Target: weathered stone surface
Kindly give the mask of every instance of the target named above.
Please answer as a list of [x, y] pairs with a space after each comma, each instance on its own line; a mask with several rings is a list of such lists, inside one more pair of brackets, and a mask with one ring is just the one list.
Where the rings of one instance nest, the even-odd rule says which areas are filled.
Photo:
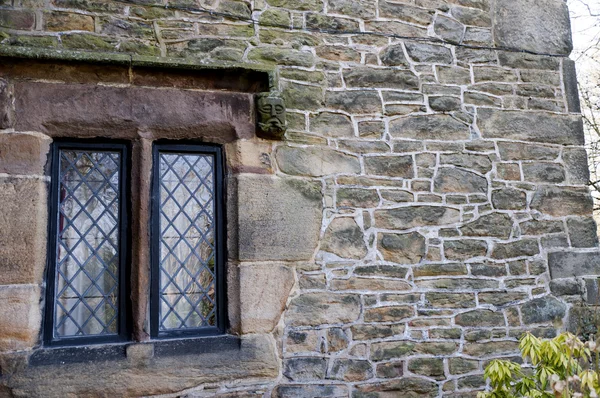
[[433, 292], [429, 293], [426, 293], [426, 300], [432, 307], [437, 308], [469, 308], [475, 306], [475, 295], [472, 293], [444, 293]]
[[415, 282], [418, 287], [428, 289], [455, 290], [461, 290], [470, 289], [468, 290], [497, 289], [499, 285], [498, 281], [470, 278], [437, 278], [439, 279], [419, 280]]
[[13, 97], [11, 88], [8, 82], [4, 79], [0, 79], [0, 129], [7, 129], [13, 127], [14, 121], [14, 114]]
[[568, 107], [568, 111], [574, 113], [581, 113], [581, 108], [576, 70], [576, 66], [574, 60], [566, 58], [563, 61], [563, 77], [565, 89], [565, 94], [567, 102]]
[[359, 259], [365, 257], [367, 250], [364, 240], [364, 234], [353, 218], [345, 217], [341, 217], [333, 220], [328, 227], [323, 238], [323, 242], [321, 246], [321, 250], [333, 253], [340, 257], [345, 258]]
[[552, 279], [563, 278], [570, 278], [588, 275], [600, 275], [600, 255], [596, 252], [581, 253], [571, 252], [553, 252], [548, 254], [548, 263]]
[[551, 280], [549, 286], [551, 291], [553, 295], [557, 296], [582, 295], [583, 291], [584, 284], [574, 278], [570, 279], [555, 279]]
[[441, 193], [487, 193], [488, 185], [486, 178], [472, 172], [466, 170], [455, 168], [444, 167], [438, 169], [434, 182], [434, 191]]
[[325, 358], [305, 357], [298, 357], [284, 360], [283, 375], [293, 381], [308, 381], [324, 379], [327, 367], [327, 361]]
[[550, 53], [567, 55], [572, 51], [571, 29], [568, 8], [566, 3], [553, 0], [518, 0], [509, 4], [504, 2], [492, 2], [493, 6], [492, 12], [495, 44], [499, 46], [510, 47], [541, 53]]
[[522, 210], [526, 209], [527, 205], [527, 196], [525, 192], [512, 188], [503, 188], [505, 189], [496, 190], [492, 192], [492, 203], [495, 209], [504, 210]]
[[287, 109], [312, 110], [316, 110], [322, 107], [324, 99], [323, 94], [323, 90], [319, 87], [312, 86], [290, 82], [282, 82], [282, 97], [286, 105]]
[[477, 370], [479, 368], [478, 361], [459, 357], [451, 358], [448, 360], [450, 373], [454, 375], [457, 374], [462, 374]]
[[448, 241], [448, 240], [444, 242], [444, 252], [447, 259], [452, 260], [465, 260], [477, 257], [485, 256], [487, 252], [487, 245], [485, 241], [475, 240], [464, 240]]
[[261, 265], [246, 265], [240, 266], [239, 276], [240, 280], [240, 302], [241, 328], [243, 333], [270, 333], [277, 323], [285, 307], [289, 293], [294, 283], [294, 273], [289, 267], [282, 265], [263, 264]]
[[486, 357], [494, 355], [511, 354], [518, 354], [518, 341], [490, 341], [492, 342], [478, 343], [466, 343], [463, 349], [463, 354], [475, 357]]
[[311, 176], [321, 176], [342, 173], [356, 173], [360, 172], [360, 165], [356, 157], [342, 153], [326, 147], [317, 147], [315, 146], [306, 148], [286, 146], [277, 148], [276, 155], [277, 162], [280, 168], [284, 173], [292, 175]]
[[460, 110], [461, 106], [461, 102], [460, 98], [449, 96], [434, 96], [429, 98], [429, 105], [432, 110], [440, 112], [447, 112]]
[[402, 45], [398, 44], [394, 45], [391, 45], [387, 47], [380, 53], [380, 57], [383, 64], [389, 66], [404, 66], [408, 67], [409, 65], [403, 50]]
[[565, 148], [563, 151], [562, 158], [564, 163], [567, 176], [567, 181], [571, 184], [579, 184], [583, 185], [588, 183], [590, 179], [590, 173], [588, 163], [588, 159], [586, 151], [584, 148]]
[[21, 286], [13, 285], [11, 286], [0, 286], [0, 351], [24, 350], [29, 349], [37, 343], [41, 321], [41, 313], [39, 305], [41, 292], [37, 286], [27, 285]]
[[475, 310], [459, 314], [455, 318], [455, 323], [458, 325], [468, 327], [501, 327], [505, 326], [505, 321], [503, 312], [496, 312], [489, 310]]
[[463, 236], [472, 236], [483, 237], [488, 236], [506, 239], [510, 237], [513, 225], [513, 221], [509, 215], [500, 213], [493, 213], [482, 216], [475, 221], [468, 224], [460, 228], [460, 230]]
[[371, 355], [371, 360], [376, 361], [387, 360], [395, 358], [401, 358], [407, 355], [411, 354], [448, 355], [453, 353], [457, 348], [457, 344], [453, 342], [423, 342], [419, 343], [415, 342], [401, 340], [403, 341], [387, 341], [372, 344]]
[[368, 265], [364, 266], [359, 266], [354, 269], [354, 274], [362, 276], [380, 276], [398, 278], [405, 278], [408, 271], [408, 268], [401, 267], [394, 265]]
[[460, 43], [464, 36], [464, 25], [454, 19], [441, 15], [437, 15], [435, 20], [434, 27], [434, 32], [438, 35], [443, 39], [450, 42], [455, 43]]
[[555, 163], [543, 163], [528, 163], [522, 165], [524, 180], [537, 183], [559, 183], [564, 182], [566, 177], [564, 168], [560, 165]]
[[540, 112], [529, 112], [500, 110], [488, 108], [482, 108], [478, 110], [477, 123], [484, 138], [495, 138], [568, 145], [584, 145], [583, 125], [580, 116], [562, 115]]
[[562, 319], [565, 315], [566, 311], [566, 305], [554, 297], [550, 296], [545, 296], [547, 297], [538, 298], [528, 302], [521, 307], [522, 319], [525, 324], [530, 324], [548, 322]]
[[401, 264], [415, 264], [421, 261], [425, 255], [425, 238], [420, 234], [416, 232], [405, 234], [392, 234], [382, 233], [378, 234], [378, 247], [385, 260], [395, 262]]
[[312, 257], [318, 241], [322, 217], [322, 198], [319, 184], [306, 181], [283, 179], [265, 175], [253, 175], [243, 174], [238, 177], [238, 209], [237, 213], [238, 245], [238, 258], [243, 261], [294, 260], [306, 260]]
[[414, 178], [414, 168], [412, 156], [370, 156], [364, 158], [365, 169], [367, 174], [393, 177]]
[[419, 86], [419, 79], [410, 71], [406, 71], [387, 69], [361, 68], [353, 68], [344, 72], [344, 79], [349, 87], [382, 88], [393, 88], [405, 90], [417, 90]]
[[441, 206], [410, 206], [400, 208], [380, 210], [375, 210], [375, 225], [379, 228], [397, 230], [411, 229], [415, 227], [430, 226], [439, 226], [456, 223], [460, 221], [460, 210]]
[[492, 258], [498, 259], [502, 259], [518, 257], [525, 256], [533, 256], [539, 253], [539, 242], [535, 239], [522, 239], [517, 241], [508, 243], [495, 243], [491, 254]]
[[341, 323], [348, 323], [357, 320], [360, 313], [360, 300], [359, 295], [353, 294], [312, 293], [309, 293], [298, 296], [292, 300], [286, 313], [286, 323], [293, 326], [330, 324]]
[[411, 285], [404, 280], [381, 279], [375, 278], [352, 278], [348, 279], [333, 279], [330, 284], [332, 290], [350, 290], [373, 291], [407, 291], [411, 289]]
[[376, 190], [355, 188], [341, 188], [337, 190], [336, 196], [337, 206], [340, 207], [364, 207], [362, 208], [376, 207], [379, 203], [380, 199]]
[[0, 284], [17, 284], [24, 283], [39, 284], [41, 280], [46, 261], [47, 217], [47, 186], [45, 182], [35, 179], [0, 178], [0, 233]]
[[276, 387], [273, 392], [273, 396], [276, 398], [286, 398], [290, 397], [299, 398], [313, 398], [317, 397], [328, 398], [333, 398], [344, 397], [348, 395], [348, 388], [344, 385], [335, 385], [329, 384], [325, 385], [305, 384], [291, 384], [289, 385], [280, 385]]
[[326, 112], [322, 112], [315, 115], [310, 118], [310, 131], [330, 137], [352, 137], [354, 134], [354, 130], [352, 122], [348, 116], [341, 114]]
[[585, 218], [571, 218], [567, 220], [567, 225], [569, 232], [569, 236], [572, 246], [578, 248], [597, 247], [598, 245], [597, 225], [593, 218], [589, 217]]
[[382, 111], [382, 106], [381, 99], [376, 91], [328, 91], [325, 96], [325, 105], [331, 108], [357, 114], [366, 114], [380, 112]]
[[413, 59], [415, 62], [448, 64], [452, 63], [452, 54], [449, 48], [437, 45], [413, 42], [406, 42], [405, 44], [409, 57]]
[[488, 155], [466, 154], [443, 154], [439, 156], [441, 164], [445, 164], [452, 165], [476, 171], [482, 174], [489, 172], [492, 168], [492, 163]]
[[465, 124], [449, 115], [428, 115], [426, 116], [413, 116], [403, 117], [390, 121], [390, 134], [395, 138], [406, 138], [420, 140], [441, 140], [446, 141], [465, 140], [470, 137], [469, 127]]
[[373, 384], [363, 384], [358, 386], [352, 396], [354, 398], [388, 397], [399, 396], [407, 398], [433, 398], [437, 396], [438, 390], [438, 385], [431, 381], [422, 378], [406, 377], [401, 379], [385, 382], [381, 382]]
[[330, 378], [352, 382], [367, 380], [373, 377], [373, 371], [372, 366], [369, 361], [365, 360], [351, 359], [336, 359], [333, 363], [331, 372], [328, 378]]
[[431, 377], [437, 380], [441, 380], [445, 378], [443, 358], [416, 358], [408, 361], [408, 370], [413, 373], [426, 376]]
[[545, 160], [556, 160], [560, 152], [559, 148], [555, 147], [530, 144], [507, 142], [499, 142], [497, 143], [501, 159], [506, 161], [517, 160], [536, 160], [540, 161]]
[[414, 308], [411, 306], [390, 306], [386, 307], [369, 308], [365, 312], [365, 322], [398, 322], [407, 318], [414, 316]]
[[340, 0], [332, 0], [328, 2], [328, 8], [336, 13], [342, 14], [354, 17], [367, 19], [375, 17], [376, 9], [375, 2], [372, 0], [362, 0], [358, 1]]
[[587, 188], [581, 187], [540, 186], [536, 191], [531, 202], [531, 208], [539, 211], [543, 213], [558, 217], [572, 215], [587, 215], [591, 214], [593, 205], [592, 199]]

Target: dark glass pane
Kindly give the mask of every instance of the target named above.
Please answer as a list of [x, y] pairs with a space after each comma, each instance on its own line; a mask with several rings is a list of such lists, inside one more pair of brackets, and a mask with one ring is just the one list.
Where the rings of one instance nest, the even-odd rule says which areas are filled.
[[56, 267], [54, 337], [59, 338], [81, 336], [118, 334], [118, 321], [119, 227], [119, 212], [120, 152], [102, 152], [79, 150], [59, 150], [59, 190]]
[[197, 328], [216, 325], [215, 269], [214, 178], [214, 156], [201, 154], [165, 153], [160, 152], [159, 157], [159, 190], [160, 202], [159, 220], [160, 240], [159, 251], [160, 283], [159, 330], [171, 330]]

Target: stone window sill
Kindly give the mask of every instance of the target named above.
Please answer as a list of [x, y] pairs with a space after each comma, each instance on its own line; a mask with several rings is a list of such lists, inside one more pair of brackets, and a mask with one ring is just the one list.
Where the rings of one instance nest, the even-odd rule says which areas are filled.
[[125, 360], [137, 362], [157, 358], [186, 355], [197, 355], [213, 353], [220, 353], [239, 350], [241, 346], [241, 340], [238, 336], [226, 335], [195, 338], [185, 338], [157, 340], [141, 343], [134, 343], [130, 342], [89, 346], [55, 347], [37, 349], [29, 358], [29, 366], [36, 366], [59, 365], [66, 364], [105, 361], [116, 361]]

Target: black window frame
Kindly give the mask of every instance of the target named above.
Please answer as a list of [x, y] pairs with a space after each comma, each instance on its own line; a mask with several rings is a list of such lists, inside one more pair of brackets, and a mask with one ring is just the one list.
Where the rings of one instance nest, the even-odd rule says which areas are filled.
[[[226, 232], [224, 182], [225, 181], [223, 148], [219, 145], [201, 144], [194, 142], [169, 141], [160, 140], [153, 142], [152, 151], [151, 211], [150, 220], [150, 256], [151, 260], [150, 285], [150, 338], [155, 339], [214, 336], [225, 334], [227, 325], [226, 270], [225, 248]], [[165, 331], [159, 330], [160, 316], [160, 221], [160, 171], [160, 154], [166, 152], [214, 155], [214, 181], [215, 253], [216, 325], [212, 327], [206, 327]]]
[[[128, 293], [130, 289], [131, 259], [130, 190], [131, 152], [130, 143], [122, 140], [81, 140], [71, 139], [67, 140], [55, 139], [52, 144], [50, 153], [51, 177], [49, 191], [47, 267], [45, 276], [46, 286], [46, 297], [43, 331], [43, 345], [48, 346], [74, 346], [113, 343], [130, 341], [132, 321], [131, 314], [131, 299]], [[78, 337], [66, 337], [58, 338], [54, 337], [55, 285], [56, 279], [58, 220], [60, 197], [60, 150], [83, 150], [95, 152], [116, 151], [120, 152], [119, 215], [119, 257], [118, 320], [117, 324], [118, 332], [114, 335], [89, 335]]]

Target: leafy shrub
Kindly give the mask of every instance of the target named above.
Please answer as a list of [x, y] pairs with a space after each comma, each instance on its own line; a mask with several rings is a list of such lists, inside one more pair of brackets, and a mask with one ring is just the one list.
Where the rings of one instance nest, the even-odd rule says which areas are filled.
[[591, 340], [584, 343], [576, 336], [570, 333], [563, 333], [552, 339], [540, 339], [527, 332], [521, 339], [519, 347], [524, 361], [524, 365], [506, 360], [492, 360], [485, 370], [484, 376], [490, 380], [491, 391], [478, 393], [478, 398], [516, 398], [520, 397], [543, 398], [596, 398], [600, 395], [599, 375], [600, 371], [598, 354], [600, 347], [595, 341]]

